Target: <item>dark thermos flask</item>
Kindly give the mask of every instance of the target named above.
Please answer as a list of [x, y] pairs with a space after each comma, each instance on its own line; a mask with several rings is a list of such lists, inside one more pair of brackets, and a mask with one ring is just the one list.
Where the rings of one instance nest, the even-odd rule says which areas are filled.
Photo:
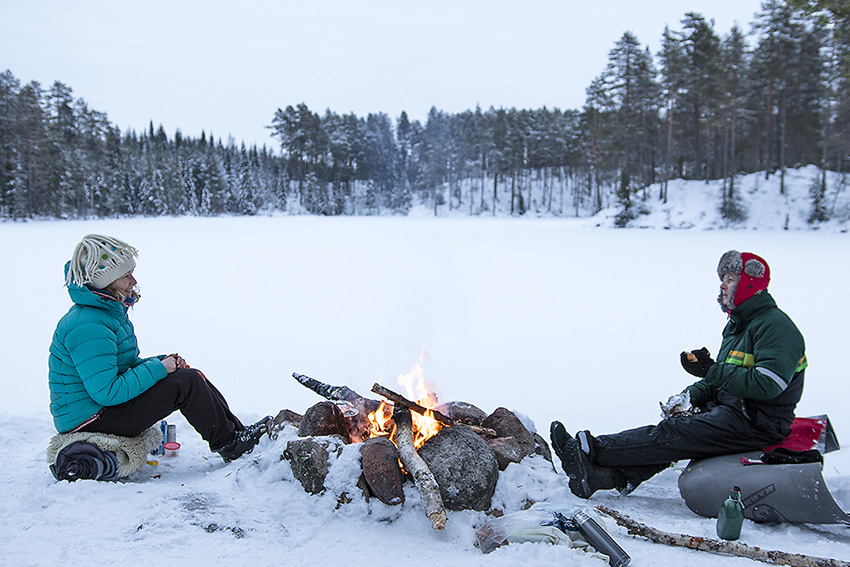
[[612, 567], [625, 567], [630, 564], [631, 558], [607, 532], [603, 527], [599, 525], [596, 521], [583, 511], [578, 511], [573, 514], [571, 519], [576, 528], [579, 532], [590, 545], [599, 552], [609, 557], [609, 565]]

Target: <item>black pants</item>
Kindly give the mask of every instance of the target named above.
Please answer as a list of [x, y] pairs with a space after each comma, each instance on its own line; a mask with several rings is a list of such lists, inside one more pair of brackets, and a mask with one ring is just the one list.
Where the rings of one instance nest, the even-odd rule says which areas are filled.
[[209, 443], [210, 449], [214, 451], [226, 445], [233, 439], [235, 432], [245, 429], [243, 423], [231, 412], [225, 399], [215, 387], [198, 369], [186, 368], [175, 371], [138, 396], [122, 404], [103, 408], [99, 418], [81, 430], [130, 437], [137, 436], [178, 409], [194, 429]]
[[[624, 478], [634, 487], [679, 460], [703, 458], [758, 450], [781, 442], [784, 438], [778, 428], [769, 432], [756, 429], [748, 417], [737, 408], [719, 404], [710, 411], [691, 416], [666, 419], [657, 425], [645, 426], [610, 435], [601, 435], [592, 439], [590, 455], [592, 461], [596, 466], [616, 469], [620, 473], [613, 478]], [[608, 488], [622, 488], [619, 486], [612, 486]]]

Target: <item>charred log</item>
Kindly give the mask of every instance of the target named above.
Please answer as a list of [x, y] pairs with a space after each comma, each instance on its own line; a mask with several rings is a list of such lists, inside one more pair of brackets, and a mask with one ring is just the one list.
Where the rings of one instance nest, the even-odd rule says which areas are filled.
[[299, 383], [323, 397], [329, 400], [340, 400], [352, 402], [362, 398], [358, 393], [345, 386], [335, 386], [324, 383], [302, 374], [296, 373], [291, 374]]

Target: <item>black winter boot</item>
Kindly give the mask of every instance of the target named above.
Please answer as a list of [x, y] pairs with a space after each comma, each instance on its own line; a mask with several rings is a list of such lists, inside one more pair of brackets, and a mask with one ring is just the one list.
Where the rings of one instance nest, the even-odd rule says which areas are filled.
[[570, 479], [569, 484], [572, 493], [580, 498], [587, 499], [598, 490], [617, 488], [621, 484], [617, 470], [593, 465], [589, 454], [592, 448], [590, 444], [590, 434], [586, 431], [580, 431], [574, 439], [560, 422], [556, 421], [551, 424], [550, 433], [553, 449], [561, 461], [563, 469]]
[[235, 432], [234, 439], [222, 448], [216, 450], [225, 462], [230, 462], [253, 450], [259, 441], [261, 437], [269, 431], [269, 427], [273, 420], [273, 416], [266, 416], [266, 417], [240, 431]]

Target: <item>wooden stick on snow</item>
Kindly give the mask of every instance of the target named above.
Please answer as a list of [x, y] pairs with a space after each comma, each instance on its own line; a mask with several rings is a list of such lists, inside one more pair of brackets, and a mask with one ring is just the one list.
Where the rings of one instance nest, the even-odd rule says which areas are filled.
[[466, 424], [457, 421], [434, 409], [425, 408], [417, 403], [412, 401], [397, 393], [384, 387], [376, 383], [372, 387], [371, 391], [384, 397], [390, 400], [397, 406], [399, 405], [423, 415], [429, 415], [443, 425], [450, 426], [462, 424], [467, 426], [477, 433], [494, 437], [498, 434], [492, 429], [479, 426]]
[[697, 550], [743, 557], [767, 563], [797, 567], [850, 567], [850, 563], [841, 560], [820, 558], [806, 555], [789, 553], [773, 550], [765, 550], [758, 547], [751, 547], [738, 542], [716, 540], [708, 538], [665, 532], [638, 522], [625, 515], [604, 506], [598, 505], [595, 509], [613, 518], [617, 524], [627, 528], [629, 534], [644, 537], [655, 543], [660, 543], [676, 547], [683, 547]]
[[426, 514], [430, 520], [433, 528], [439, 530], [444, 530], [447, 518], [445, 509], [435, 477], [424, 461], [415, 450], [412, 428], [412, 417], [409, 409], [402, 405], [395, 405], [393, 413], [393, 419], [396, 425], [396, 441], [398, 448], [399, 458], [407, 471], [413, 475], [414, 481], [422, 497]]

